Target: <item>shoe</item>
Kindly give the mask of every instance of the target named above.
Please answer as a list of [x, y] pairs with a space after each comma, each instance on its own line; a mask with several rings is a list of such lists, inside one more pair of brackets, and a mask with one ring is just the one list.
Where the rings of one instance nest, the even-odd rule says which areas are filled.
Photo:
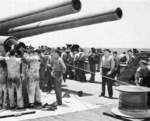
[[20, 110], [25, 110], [25, 108], [23, 107], [18, 107], [15, 109]]
[[62, 105], [62, 102], [59, 102], [56, 104], [61, 105]]
[[53, 103], [49, 105], [52, 106], [56, 107], [58, 104], [57, 102], [53, 102]]
[[50, 105], [50, 106], [54, 106], [55, 107], [59, 105], [62, 105], [62, 101], [59, 102], [57, 101], [51, 104]]
[[111, 99], [113, 99], [113, 97], [111, 96], [108, 97]]
[[57, 108], [57, 106], [51, 106], [46, 109], [48, 111], [55, 111]]
[[9, 107], [10, 110], [15, 110], [16, 108], [14, 105], [13, 107]]
[[37, 106], [41, 106], [43, 104], [40, 102], [35, 102], [34, 105]]
[[34, 108], [34, 103], [29, 103], [28, 108]]
[[43, 108], [45, 108], [50, 104], [46, 103], [41, 107]]
[[1, 106], [0, 104], [0, 110], [4, 109], [3, 108], [2, 104]]
[[10, 106], [6, 105], [1, 107], [3, 108], [1, 109], [6, 109], [6, 110], [10, 108], [8, 107]]
[[99, 97], [105, 97], [105, 95], [104, 94], [100, 94]]

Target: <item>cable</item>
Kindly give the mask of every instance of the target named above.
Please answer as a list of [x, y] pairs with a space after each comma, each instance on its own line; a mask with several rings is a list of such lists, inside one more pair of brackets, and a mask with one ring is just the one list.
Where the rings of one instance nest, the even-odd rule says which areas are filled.
[[[110, 80], [115, 81], [122, 84], [127, 85], [132, 85], [130, 84], [129, 83], [118, 80], [116, 80], [107, 76], [102, 75], [102, 77], [106, 78]], [[84, 69], [78, 67], [68, 64], [66, 64], [66, 65], [71, 67], [77, 69], [87, 72], [92, 74], [96, 74], [94, 72], [88, 71]]]

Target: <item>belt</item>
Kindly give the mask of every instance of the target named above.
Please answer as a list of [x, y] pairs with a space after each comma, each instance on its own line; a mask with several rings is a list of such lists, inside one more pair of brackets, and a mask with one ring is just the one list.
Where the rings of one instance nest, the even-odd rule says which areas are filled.
[[110, 71], [110, 68], [104, 67], [101, 68], [104, 69], [109, 69]]

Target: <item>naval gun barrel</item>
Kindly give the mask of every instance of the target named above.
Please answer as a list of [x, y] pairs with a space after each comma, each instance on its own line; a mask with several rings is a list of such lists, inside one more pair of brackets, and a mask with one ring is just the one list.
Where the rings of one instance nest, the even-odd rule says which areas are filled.
[[81, 4], [80, 0], [62, 0], [61, 3], [55, 4], [57, 5], [52, 5], [47, 7], [36, 10], [34, 10], [30, 12], [24, 13], [22, 14], [9, 17], [8, 18], [0, 19], [0, 33], [6, 33], [8, 30], [10, 28], [24, 25], [36, 22], [49, 19], [57, 17], [66, 15], [74, 13], [79, 12], [81, 8]]
[[47, 22], [43, 22], [32, 25], [26, 26], [22, 26], [14, 28], [12, 28], [8, 31], [8, 35], [14, 36], [18, 38], [22, 38], [31, 36], [36, 35], [43, 33], [56, 31], [58, 30], [62, 30], [72, 28], [88, 25], [99, 23], [105, 22], [118, 20], [122, 18], [122, 12], [121, 8], [115, 8], [117, 9], [113, 10], [103, 13], [100, 13], [96, 15], [86, 16], [87, 17], [82, 17], [70, 20], [67, 20], [50, 23], [49, 21]]

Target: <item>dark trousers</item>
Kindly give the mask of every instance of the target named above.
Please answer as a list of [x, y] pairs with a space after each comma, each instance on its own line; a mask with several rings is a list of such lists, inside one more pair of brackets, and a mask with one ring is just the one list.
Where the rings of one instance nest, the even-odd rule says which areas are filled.
[[[112, 97], [113, 95], [113, 90], [112, 86], [113, 84], [112, 80], [107, 79], [103, 77], [102, 78], [102, 91], [101, 95], [104, 96], [105, 96], [105, 88], [106, 84], [107, 86], [109, 97]], [[107, 75], [107, 74], [110, 70], [111, 69], [103, 68], [102, 69], [102, 76], [106, 76], [111, 78], [114, 78], [113, 74], [112, 74], [108, 76]]]
[[50, 92], [53, 88], [54, 90], [54, 79], [51, 75], [51, 70], [48, 70], [47, 76], [48, 78], [47, 87], [47, 91], [49, 91]]
[[150, 110], [150, 92], [148, 92], [148, 107]]
[[62, 103], [62, 93], [61, 84], [63, 76], [62, 72], [54, 72], [54, 84], [56, 96], [57, 101], [58, 105], [61, 105]]
[[[80, 80], [79, 77], [79, 69], [75, 69], [75, 73], [74, 74], [75, 80], [79, 81]], [[78, 64], [76, 64], [75, 67], [79, 68]]]
[[22, 92], [24, 104], [24, 107], [27, 107], [29, 102], [28, 97], [28, 91], [27, 86], [28, 80], [29, 79], [25, 78], [22, 83]]
[[66, 79], [69, 74], [69, 79], [71, 76], [72, 68], [70, 66], [66, 65], [66, 71], [65, 75]]
[[96, 68], [96, 64], [90, 64], [90, 72], [93, 72], [91, 73], [90, 82], [94, 82], [95, 80], [95, 76]]
[[84, 68], [84, 62], [81, 62], [79, 61], [78, 67], [84, 70], [80, 70], [79, 68], [78, 73], [78, 77], [79, 81], [84, 82], [86, 81], [86, 78]]

